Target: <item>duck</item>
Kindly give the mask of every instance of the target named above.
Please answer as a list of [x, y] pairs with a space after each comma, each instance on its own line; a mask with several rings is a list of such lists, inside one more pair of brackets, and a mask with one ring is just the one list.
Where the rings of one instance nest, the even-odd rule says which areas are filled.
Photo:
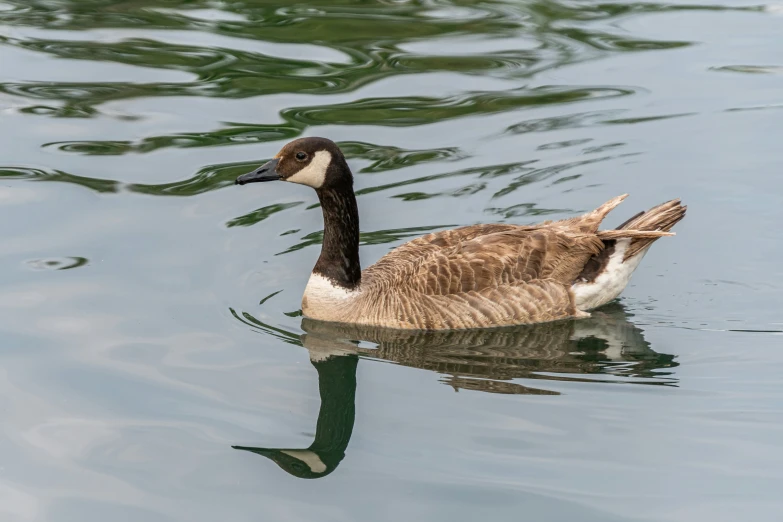
[[352, 172], [338, 144], [324, 137], [303, 137], [287, 143], [269, 162], [235, 179], [237, 185], [276, 181], [295, 183], [315, 189], [322, 210], [324, 225], [322, 248], [305, 288], [301, 303], [302, 315], [313, 320], [411, 330], [456, 330], [520, 325], [590, 317], [590, 312], [619, 297], [651, 245], [661, 237], [675, 235], [669, 230], [685, 216], [686, 209], [677, 198], [638, 213], [613, 230], [598, 230], [603, 219], [629, 195], [617, 196], [581, 216], [531, 225], [496, 223], [469, 225], [422, 235], [395, 248], [362, 271], [359, 254], [360, 226]]

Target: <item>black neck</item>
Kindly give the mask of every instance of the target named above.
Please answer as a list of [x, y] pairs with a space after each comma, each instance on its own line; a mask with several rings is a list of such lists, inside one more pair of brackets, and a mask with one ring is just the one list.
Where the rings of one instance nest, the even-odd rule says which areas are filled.
[[319, 189], [317, 192], [322, 208], [324, 220], [324, 235], [321, 253], [313, 271], [325, 277], [334, 283], [347, 289], [355, 289], [361, 281], [361, 267], [359, 257], [359, 218], [356, 200], [353, 190], [352, 183], [344, 183], [337, 186]]

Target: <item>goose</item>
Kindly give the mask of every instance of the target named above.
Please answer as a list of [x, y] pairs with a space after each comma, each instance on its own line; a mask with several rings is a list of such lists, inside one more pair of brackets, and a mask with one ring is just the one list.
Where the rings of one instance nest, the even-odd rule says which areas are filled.
[[302, 316], [322, 321], [418, 330], [443, 330], [485, 328], [589, 317], [591, 311], [619, 297], [654, 240], [674, 234], [668, 231], [684, 217], [686, 209], [677, 198], [637, 214], [614, 230], [597, 230], [602, 221], [628, 194], [617, 196], [582, 216], [532, 225], [478, 224], [431, 233], [402, 244], [362, 271], [359, 256], [359, 217], [352, 173], [340, 148], [331, 140], [320, 137], [304, 137], [287, 143], [271, 160], [255, 170], [237, 177], [236, 185], [280, 180], [312, 187], [317, 193], [325, 222], [322, 249], [305, 288], [302, 303]]

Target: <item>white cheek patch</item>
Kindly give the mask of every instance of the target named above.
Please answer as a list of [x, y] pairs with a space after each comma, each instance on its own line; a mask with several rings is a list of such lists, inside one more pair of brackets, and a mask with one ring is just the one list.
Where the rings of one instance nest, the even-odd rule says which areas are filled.
[[315, 188], [320, 188], [324, 183], [327, 171], [332, 159], [330, 152], [323, 150], [316, 153], [308, 165], [290, 177], [286, 178], [286, 181], [306, 185]]

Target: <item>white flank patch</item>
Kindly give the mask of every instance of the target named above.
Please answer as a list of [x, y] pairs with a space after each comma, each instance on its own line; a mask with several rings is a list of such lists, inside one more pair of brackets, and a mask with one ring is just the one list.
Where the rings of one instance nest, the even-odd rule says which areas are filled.
[[576, 307], [582, 311], [588, 311], [604, 305], [619, 296], [630, 280], [632, 274], [646, 253], [646, 249], [633, 257], [623, 262], [625, 252], [630, 244], [631, 239], [619, 239], [615, 244], [615, 248], [604, 271], [592, 283], [584, 283], [578, 282], [571, 286], [574, 294]]
[[325, 150], [321, 150], [316, 153], [308, 165], [293, 175], [285, 179], [285, 181], [306, 185], [315, 188], [320, 188], [324, 183], [327, 171], [332, 159], [331, 153]]
[[280, 452], [301, 461], [308, 465], [308, 466], [313, 473], [322, 473], [326, 471], [327, 467], [316, 453], [310, 450], [280, 450]]

